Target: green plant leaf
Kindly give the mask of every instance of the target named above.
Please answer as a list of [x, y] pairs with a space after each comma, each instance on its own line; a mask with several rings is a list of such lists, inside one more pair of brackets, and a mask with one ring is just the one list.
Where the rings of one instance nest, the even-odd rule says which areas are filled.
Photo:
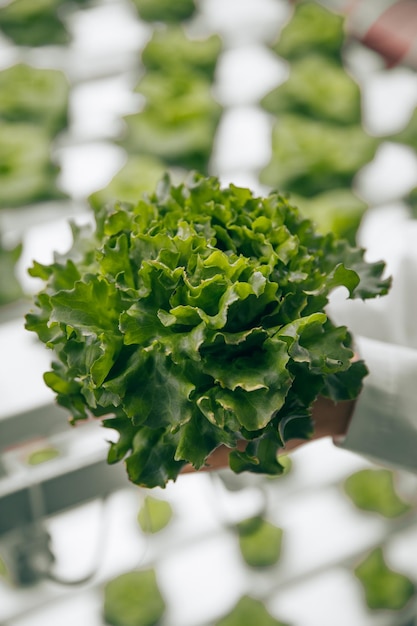
[[[195, 72], [213, 80], [215, 68], [222, 48], [221, 39], [216, 33], [206, 38], [191, 39], [184, 31], [182, 26], [171, 24], [166, 29], [154, 30], [151, 38], [142, 51], [141, 60], [147, 71], [164, 73]], [[191, 0], [185, 0], [184, 4], [188, 3], [192, 6]], [[173, 50], [177, 51], [175, 55], [171, 54]], [[177, 7], [182, 3], [176, 3]]]
[[229, 614], [219, 620], [215, 626], [289, 626], [274, 618], [267, 610], [264, 604], [259, 600], [244, 595], [238, 602]]
[[4, 581], [9, 581], [10, 579], [10, 573], [6, 563], [4, 559], [0, 556], [0, 578]]
[[16, 272], [16, 265], [21, 255], [22, 249], [22, 244], [18, 244], [11, 248], [4, 246], [2, 234], [0, 231], [0, 265], [2, 269], [0, 276], [0, 306], [8, 304], [19, 299], [23, 296], [23, 290], [17, 277]]
[[272, 129], [272, 153], [270, 161], [260, 173], [261, 182], [284, 191], [308, 197], [337, 188], [350, 187], [358, 170], [374, 158], [378, 145], [378, 139], [367, 134], [358, 123], [347, 126], [303, 116], [288, 112], [279, 116]]
[[175, 452], [177, 447], [175, 439], [164, 431], [162, 428], [156, 430], [145, 427], [136, 430], [132, 443], [132, 453], [126, 458], [126, 466], [129, 478], [134, 483], [144, 487], [165, 487], [168, 480], [174, 480], [186, 462], [174, 458]]
[[239, 536], [239, 544], [242, 556], [246, 563], [253, 568], [273, 566], [279, 561], [281, 550], [282, 537], [283, 533], [282, 529], [259, 517], [247, 519], [238, 524], [237, 528]]
[[169, 502], [150, 496], [146, 496], [140, 509], [138, 515], [138, 522], [143, 532], [148, 533], [157, 533], [168, 525], [172, 517], [172, 508]]
[[107, 460], [110, 465], [123, 459], [127, 453], [131, 450], [133, 443], [133, 438], [136, 431], [131, 421], [126, 417], [113, 417], [113, 418], [102, 420], [102, 426], [117, 431], [119, 435], [118, 441], [110, 444]]
[[294, 12], [280, 34], [274, 46], [274, 50], [282, 57], [292, 61], [297, 58], [301, 58], [310, 53], [312, 49], [326, 57], [339, 61], [345, 38], [344, 25], [344, 18], [340, 15], [333, 12], [311, 1], [307, 1], [296, 5]]
[[165, 611], [165, 603], [158, 586], [155, 571], [149, 569], [140, 571], [134, 571], [123, 574], [108, 582], [104, 589], [104, 618], [107, 624], [114, 626], [157, 626]]
[[323, 235], [283, 196], [275, 192], [263, 198], [233, 184], [223, 189], [218, 179], [193, 173], [185, 183], [175, 184], [165, 175], [154, 191], [132, 204], [117, 202], [95, 208], [95, 229], [72, 226], [74, 244], [67, 254], [56, 255], [52, 265], [35, 264], [30, 272], [46, 283], [26, 319], [26, 328], [35, 332], [54, 354], [52, 370], [44, 378], [56, 394], [58, 403], [70, 411], [72, 421], [105, 416], [104, 427], [115, 429], [120, 439], [109, 446], [109, 463], [125, 459], [129, 480], [144, 487], [164, 486], [168, 480], [174, 480], [186, 462], [198, 469], [219, 445], [230, 447], [230, 465], [233, 470], [278, 475], [284, 471], [277, 457], [289, 438], [309, 438], [313, 433], [312, 404], [321, 392], [337, 401], [357, 397], [366, 369], [362, 363], [352, 363], [352, 339], [346, 327], [336, 327], [324, 312], [331, 292], [343, 285], [352, 297], [371, 298], [387, 292], [390, 281], [382, 277], [384, 264], [364, 262], [364, 250], [351, 247], [331, 234]]
[[413, 582], [407, 577], [402, 574], [392, 570], [386, 564], [383, 553], [382, 548], [375, 548], [355, 569], [355, 574], [362, 584], [365, 594], [366, 602], [370, 609], [377, 610], [401, 610], [409, 602], [416, 592], [416, 588]]
[[262, 106], [269, 112], [275, 115], [287, 111], [317, 119], [334, 122], [343, 125], [360, 123], [361, 111], [360, 90], [358, 85], [346, 71], [340, 63], [319, 54], [313, 48], [308, 54], [292, 62], [290, 74], [287, 80], [265, 96], [262, 101]]
[[133, 3], [136, 7], [141, 18], [145, 21], [154, 22], [152, 21], [160, 22], [175, 23], [190, 18], [195, 11], [195, 4], [194, 0], [178, 0], [177, 2], [173, 3], [168, 0], [133, 0]]
[[60, 456], [60, 452], [58, 449], [51, 446], [46, 446], [48, 447], [41, 448], [30, 453], [27, 458], [27, 464], [35, 466], [47, 462]]
[[383, 516], [389, 518], [393, 518], [403, 515], [412, 509], [411, 505], [404, 502], [396, 492], [394, 480], [395, 477], [392, 471], [385, 469], [363, 469], [349, 476], [344, 483], [344, 490], [356, 506], [361, 509], [378, 513]]
[[[22, 63], [18, 63], [0, 71], [0, 118], [12, 122], [30, 122], [45, 128], [50, 134], [51, 138], [67, 125], [69, 85], [65, 74], [59, 70], [36, 68]], [[0, 28], [2, 17], [2, 10], [0, 10]]]

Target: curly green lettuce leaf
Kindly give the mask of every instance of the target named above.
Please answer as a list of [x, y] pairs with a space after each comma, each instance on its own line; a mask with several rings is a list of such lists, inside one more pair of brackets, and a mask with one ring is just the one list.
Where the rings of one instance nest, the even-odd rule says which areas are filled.
[[163, 175], [166, 170], [163, 162], [157, 158], [149, 155], [130, 155], [123, 166], [105, 187], [96, 191], [89, 196], [89, 202], [93, 209], [97, 210], [104, 204], [109, 203], [113, 203], [117, 201], [134, 203], [144, 192], [152, 192], [156, 185]]
[[16, 266], [22, 251], [22, 244], [20, 243], [12, 247], [5, 246], [0, 231], [0, 265], [1, 269], [0, 276], [0, 306], [5, 305], [20, 299], [23, 295], [23, 289], [16, 275]]
[[277, 191], [263, 198], [233, 185], [223, 189], [218, 179], [193, 173], [186, 182], [174, 186], [168, 177], [161, 180], [154, 193], [144, 195], [133, 204], [105, 204], [95, 211], [96, 230], [73, 227], [74, 245], [67, 255], [57, 255], [52, 265], [34, 264], [30, 274], [45, 281], [45, 288], [36, 296], [34, 309], [27, 315], [26, 324], [54, 353], [53, 368], [43, 376], [57, 396], [57, 402], [70, 411], [73, 422], [93, 416], [104, 418], [103, 425], [119, 433], [119, 439], [110, 445], [109, 463], [125, 460], [130, 481], [147, 487], [164, 486], [189, 462], [198, 470], [220, 444], [230, 448], [230, 466], [235, 472], [282, 474], [279, 453], [290, 438], [310, 438], [314, 430], [311, 416], [312, 404], [321, 393], [337, 402], [356, 397], [367, 371], [362, 362], [353, 363], [352, 338], [346, 327], [336, 327], [325, 312], [330, 292], [343, 285], [351, 298], [371, 298], [386, 293], [391, 281], [383, 277], [384, 263], [366, 263], [363, 251], [330, 234], [324, 235]]
[[292, 63], [288, 79], [265, 96], [261, 103], [264, 109], [275, 115], [290, 112], [320, 120], [331, 122], [343, 125], [358, 124], [361, 119], [361, 100], [359, 86], [341, 65], [318, 54], [311, 53], [307, 56], [296, 60]]
[[0, 119], [10, 122], [27, 122], [42, 126], [49, 131], [52, 135], [63, 129], [67, 124], [69, 86], [67, 78], [63, 72], [52, 69], [40, 69], [21, 63], [0, 71]]
[[141, 80], [136, 90], [145, 97], [146, 103], [143, 110], [125, 117], [126, 130], [120, 144], [131, 154], [150, 155], [162, 160], [168, 165], [191, 169], [206, 171], [212, 150], [214, 136], [221, 114], [221, 108], [212, 95], [211, 82], [191, 73], [167, 75], [156, 72], [149, 72]]
[[344, 18], [340, 15], [323, 7], [315, 2], [308, 1], [298, 3], [275, 43], [274, 49], [277, 54], [290, 61], [302, 57], [312, 52], [318, 53], [340, 62], [345, 37], [344, 28]]
[[417, 140], [417, 107], [413, 112], [410, 118], [404, 128], [398, 132], [391, 135], [387, 139], [391, 141], [409, 146], [414, 150], [416, 146]]
[[1, 189], [0, 208], [9, 208], [47, 199], [63, 197], [63, 193], [57, 188], [57, 180], [58, 168], [52, 161], [50, 151], [50, 137], [46, 130], [34, 124], [26, 123], [9, 123], [0, 121], [0, 185]]
[[349, 188], [342, 188], [340, 189], [332, 189], [318, 194], [311, 197], [305, 197], [295, 194], [291, 194], [291, 199], [302, 212], [305, 216], [314, 221], [319, 231], [323, 233], [332, 232], [338, 237], [345, 239], [353, 246], [356, 244], [356, 234], [360, 225], [363, 216], [367, 208], [366, 202], [360, 198]]
[[360, 125], [342, 126], [338, 124], [321, 121], [285, 112], [275, 121], [272, 133], [272, 153], [270, 161], [260, 173], [260, 181], [267, 185], [308, 197], [337, 188], [349, 187], [359, 169], [374, 158], [378, 143], [378, 139], [367, 134]]
[[164, 28], [155, 29], [151, 38], [142, 51], [141, 58], [142, 63], [148, 72], [160, 72], [167, 75], [180, 72], [200, 74], [209, 80], [213, 79], [217, 63], [222, 47], [221, 38], [215, 34], [205, 38], [192, 39], [186, 33], [183, 28], [178, 25], [171, 25]]
[[63, 0], [37, 0], [34, 2], [31, 0], [12, 0], [0, 7], [0, 30], [16, 44], [23, 46], [30, 46], [59, 45], [68, 43], [70, 39], [69, 34], [59, 14], [58, 9]]
[[196, 8], [194, 0], [177, 0], [173, 2], [170, 0], [132, 0], [142, 20], [149, 22], [157, 22], [176, 23], [191, 18], [195, 12]]

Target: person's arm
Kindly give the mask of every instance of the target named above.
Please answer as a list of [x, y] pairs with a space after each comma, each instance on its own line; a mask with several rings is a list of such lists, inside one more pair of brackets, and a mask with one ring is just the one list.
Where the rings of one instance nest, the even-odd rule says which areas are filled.
[[331, 9], [346, 16], [346, 29], [349, 36], [359, 41], [372, 50], [378, 53], [385, 61], [388, 68], [401, 64], [417, 69], [417, 3], [413, 0], [317, 0], [326, 8]]
[[380, 2], [369, 2], [369, 0], [357, 0], [348, 5], [347, 31], [357, 38], [366, 46], [380, 54], [385, 60], [388, 67], [392, 67], [400, 63], [417, 69], [417, 3], [413, 0], [392, 0], [390, 5]]
[[369, 375], [365, 378], [363, 390], [358, 399], [345, 437], [337, 444], [343, 448], [367, 457], [382, 464], [417, 472], [417, 349], [389, 343], [375, 339], [356, 337], [357, 346], [369, 369]]

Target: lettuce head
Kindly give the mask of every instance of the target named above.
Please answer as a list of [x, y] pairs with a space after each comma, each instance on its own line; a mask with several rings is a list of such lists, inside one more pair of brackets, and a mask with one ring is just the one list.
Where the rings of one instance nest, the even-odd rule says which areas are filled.
[[95, 229], [74, 228], [73, 248], [50, 265], [33, 264], [30, 273], [46, 282], [25, 322], [55, 354], [51, 370], [44, 375], [46, 384], [56, 393], [58, 403], [68, 409], [73, 423], [93, 416], [118, 433], [118, 440], [110, 445], [108, 459], [111, 464], [124, 458], [130, 481], [146, 487], [162, 486], [175, 478], [187, 462], [200, 469], [212, 451], [222, 444], [230, 448], [230, 466], [235, 472], [282, 473], [277, 453], [290, 438], [309, 438], [314, 430], [310, 408], [319, 394], [341, 401], [357, 396], [367, 369], [362, 361], [352, 362], [352, 338], [346, 327], [336, 327], [324, 311], [331, 291], [343, 285], [351, 298], [371, 298], [387, 293], [390, 279], [383, 278], [384, 263], [365, 263], [364, 252], [329, 234], [322, 235], [280, 192], [257, 198], [250, 190], [231, 185], [223, 189], [218, 179], [191, 173], [187, 182], [174, 186], [167, 176], [161, 180], [154, 193], [140, 197], [136, 203], [103, 205], [95, 212]]

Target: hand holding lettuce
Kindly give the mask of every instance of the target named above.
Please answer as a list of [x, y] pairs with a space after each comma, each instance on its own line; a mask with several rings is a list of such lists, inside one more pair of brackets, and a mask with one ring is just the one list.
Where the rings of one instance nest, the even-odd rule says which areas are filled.
[[96, 213], [96, 228], [93, 233], [74, 227], [74, 247], [48, 267], [35, 263], [30, 273], [45, 280], [45, 288], [37, 296], [35, 310], [27, 316], [27, 324], [54, 353], [55, 360], [44, 381], [56, 392], [58, 403], [70, 410], [73, 423], [93, 416], [104, 417], [103, 425], [120, 433], [117, 442], [110, 445], [108, 461], [113, 463], [125, 458], [129, 480], [146, 487], [164, 486], [169, 479], [174, 480], [188, 462], [199, 470], [209, 455], [222, 444], [230, 449], [230, 466], [235, 472], [282, 473], [277, 453], [290, 440], [313, 436], [312, 406], [320, 394], [335, 402], [356, 398], [367, 370], [362, 361], [352, 362], [352, 339], [346, 327], [336, 327], [324, 312], [331, 290], [344, 285], [352, 298], [367, 299], [387, 293], [390, 280], [382, 278], [384, 263], [365, 263], [363, 252], [331, 234], [321, 235], [283, 196], [274, 192], [265, 198], [255, 197], [249, 190], [232, 185], [223, 189], [217, 179], [193, 174], [187, 184], [173, 186], [167, 178], [160, 182], [154, 194], [140, 198], [137, 203], [101, 207]]

